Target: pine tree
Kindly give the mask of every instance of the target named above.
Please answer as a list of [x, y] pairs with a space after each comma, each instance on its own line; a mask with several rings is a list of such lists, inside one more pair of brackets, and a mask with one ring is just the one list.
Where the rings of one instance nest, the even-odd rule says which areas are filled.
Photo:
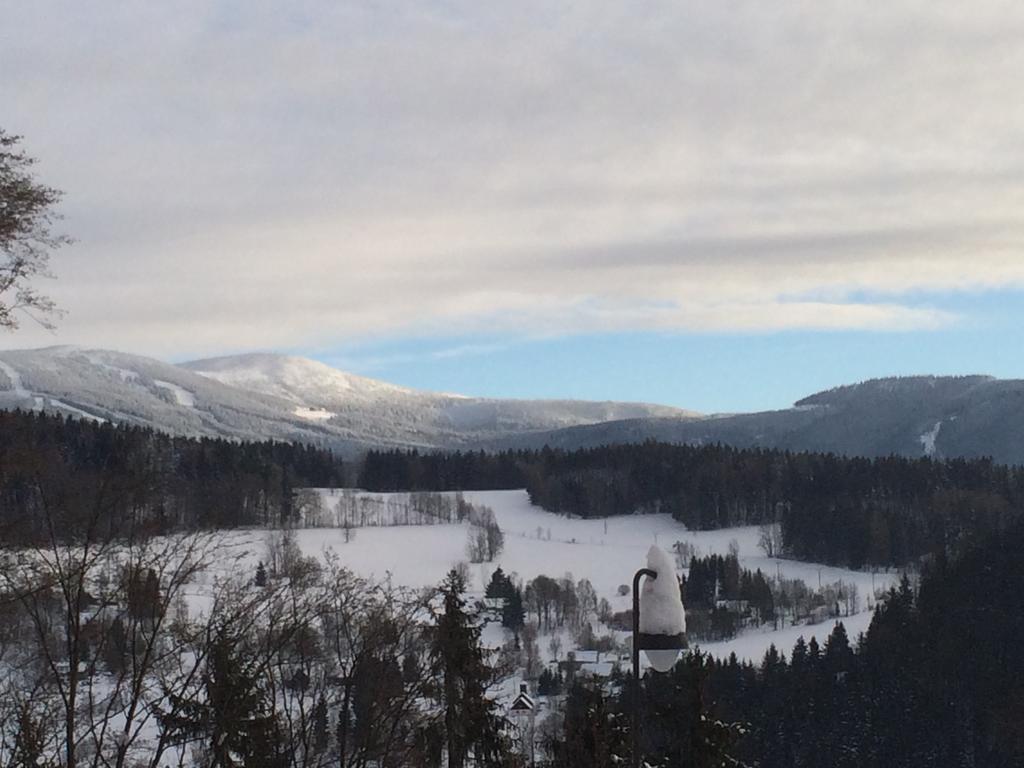
[[161, 717], [162, 726], [175, 738], [184, 739], [204, 738], [209, 746], [210, 768], [278, 768], [285, 764], [280, 727], [273, 705], [265, 689], [262, 676], [245, 644], [245, 639], [225, 624], [214, 628], [210, 638], [203, 678], [203, 690], [196, 698], [172, 701], [174, 714]]
[[515, 632], [523, 627], [525, 619], [525, 610], [523, 604], [522, 592], [518, 589], [513, 587], [506, 601], [502, 611], [502, 626], [512, 630]]
[[824, 648], [824, 661], [827, 672], [840, 680], [839, 676], [844, 675], [851, 670], [853, 663], [853, 654], [845, 628], [842, 622], [837, 622], [833, 630], [827, 639]]
[[623, 758], [630, 753], [626, 740], [626, 733], [619, 725], [620, 720], [613, 711], [611, 702], [600, 689], [575, 682], [571, 687], [565, 702], [565, 715], [563, 727], [563, 740], [550, 746], [556, 768], [575, 768], [582, 765], [591, 768], [612, 768], [623, 763]]
[[466, 611], [464, 578], [455, 570], [451, 570], [441, 586], [443, 612], [437, 618], [431, 651], [434, 675], [438, 676], [444, 714], [444, 728], [449, 768], [463, 768], [471, 755], [475, 765], [487, 767], [502, 765], [507, 749], [502, 733], [502, 721], [495, 711], [495, 704], [485, 695], [492, 676], [479, 641], [480, 629]]
[[[640, 722], [642, 726], [638, 735], [642, 758], [652, 765], [694, 768], [719, 768], [723, 766], [739, 766], [735, 756], [744, 727], [740, 723], [724, 720], [716, 716], [714, 702], [706, 700], [706, 691], [715, 663], [710, 656], [691, 651], [669, 673], [648, 675], [643, 681]], [[775, 651], [770, 651], [769, 663], [783, 663]], [[626, 697], [622, 701], [622, 711], [629, 711], [633, 702]], [[624, 687], [622, 697], [632, 696], [629, 687]]]
[[493, 599], [497, 598], [504, 597], [504, 582], [505, 576], [502, 569], [499, 566], [494, 572], [485, 590], [485, 597]]

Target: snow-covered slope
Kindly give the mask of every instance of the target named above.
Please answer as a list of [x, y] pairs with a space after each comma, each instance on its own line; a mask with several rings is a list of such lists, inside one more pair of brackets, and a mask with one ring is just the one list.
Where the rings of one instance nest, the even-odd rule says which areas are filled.
[[[223, 383], [287, 400], [295, 404], [293, 412], [305, 419], [345, 425], [396, 442], [427, 445], [460, 445], [466, 441], [627, 418], [660, 417], [673, 418], [694, 417], [693, 413], [665, 406], [633, 403], [562, 400], [522, 400], [477, 398], [412, 390], [343, 372], [309, 359], [281, 355], [251, 354], [184, 363], [183, 367]], [[389, 429], [393, 434], [383, 434], [382, 429]]]
[[416, 391], [345, 373], [313, 360], [279, 355], [246, 355], [175, 365], [144, 357], [105, 350], [53, 347], [40, 350], [0, 351], [0, 408], [43, 409], [82, 417], [139, 424], [178, 434], [237, 438], [294, 440], [326, 445], [346, 454], [374, 446], [458, 447], [468, 443], [537, 430], [548, 430], [617, 418], [652, 416], [683, 417], [688, 413], [676, 409], [638, 404], [543, 401], [490, 400]]
[[398, 386], [344, 372], [317, 361], [300, 357], [275, 354], [256, 353], [199, 360], [182, 364], [182, 367], [229, 385], [273, 395], [304, 404], [314, 403], [329, 404], [375, 401], [398, 396], [414, 396], [416, 392]]
[[38, 350], [0, 352], [0, 407], [41, 410], [149, 426], [176, 434], [241, 438], [266, 438], [323, 441], [324, 435], [312, 425], [290, 414], [293, 405], [278, 398], [225, 385], [174, 365], [143, 357], [104, 350], [91, 350], [68, 347], [54, 347]]
[[719, 442], [739, 446], [758, 446], [870, 456], [897, 454], [940, 458], [990, 456], [1000, 462], [1024, 464], [1024, 381], [981, 377], [911, 377], [875, 380], [818, 393], [783, 411], [705, 417], [675, 408], [637, 403], [543, 400], [488, 399], [413, 390], [346, 373], [309, 359], [275, 354], [249, 354], [174, 365], [144, 357], [103, 350], [56, 347], [37, 350], [0, 351], [0, 408], [42, 409], [96, 419], [137, 423], [178, 434], [305, 441], [350, 454], [371, 447], [472, 448], [562, 447], [567, 449], [651, 439], [694, 444]]
[[[631, 608], [631, 596], [620, 594], [619, 585], [628, 584], [635, 570], [644, 565], [652, 543], [669, 550], [675, 542], [687, 542], [697, 556], [724, 555], [737, 546], [742, 567], [789, 579], [801, 579], [812, 588], [840, 581], [857, 586], [859, 600], [855, 615], [842, 618], [853, 638], [868, 627], [876, 592], [883, 592], [898, 580], [896, 572], [873, 573], [765, 556], [758, 546], [758, 526], [692, 532], [667, 514], [629, 515], [587, 520], [556, 515], [532, 505], [525, 490], [464, 492], [465, 500], [491, 508], [505, 536], [504, 548], [494, 562], [470, 566], [469, 591], [480, 597], [497, 566], [525, 582], [541, 574], [559, 578], [571, 574], [574, 579], [588, 578], [600, 598], [606, 598], [616, 612]], [[347, 567], [364, 577], [416, 588], [440, 584], [448, 570], [466, 558], [466, 523], [441, 525], [408, 525], [358, 528], [349, 542], [341, 528], [301, 528], [296, 531], [297, 542], [305, 555], [319, 558], [332, 549]], [[705, 645], [705, 649], [724, 659], [734, 651], [740, 659], [758, 663], [771, 643], [788, 653], [798, 636], [816, 636], [822, 644], [832, 628], [832, 621], [816, 625], [802, 625], [771, 632], [769, 626], [731, 640]], [[225, 541], [248, 553], [242, 560], [224, 558], [235, 571], [254, 573], [257, 560], [265, 558], [265, 532], [258, 530], [224, 532]], [[370, 494], [355, 492], [386, 506], [389, 500], [406, 504], [407, 494]], [[325, 510], [332, 510], [345, 491], [322, 489], [320, 493]]]
[[656, 439], [668, 442], [702, 444], [719, 442], [741, 447], [766, 447], [867, 456], [906, 455], [940, 458], [989, 456], [1002, 463], [1024, 464], [1024, 380], [1000, 380], [985, 376], [942, 377], [918, 376], [872, 380], [815, 394], [797, 402], [793, 408], [769, 412], [722, 415], [690, 420], [647, 418], [604, 422], [541, 433], [510, 435], [488, 444], [488, 448], [539, 447], [546, 444], [567, 449]]

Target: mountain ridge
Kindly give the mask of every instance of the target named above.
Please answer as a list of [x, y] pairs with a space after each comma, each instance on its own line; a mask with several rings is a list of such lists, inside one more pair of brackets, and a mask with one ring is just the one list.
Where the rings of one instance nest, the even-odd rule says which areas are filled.
[[608, 444], [649, 440], [691, 444], [723, 443], [741, 447], [766, 447], [870, 457], [890, 455], [979, 458], [988, 456], [1000, 463], [1024, 465], [1024, 380], [974, 376], [911, 376], [874, 379], [821, 391], [798, 400], [792, 408], [744, 414], [715, 415], [683, 422], [653, 418], [601, 423], [508, 438], [487, 445], [490, 449], [552, 447], [574, 449]]
[[0, 408], [42, 409], [95, 419], [119, 421], [157, 428], [177, 434], [253, 439], [297, 440], [326, 446], [344, 453], [357, 453], [370, 447], [452, 448], [521, 432], [564, 427], [629, 416], [666, 415], [683, 418], [694, 415], [681, 409], [647, 404], [558, 400], [505, 400], [416, 391], [346, 373], [310, 359], [265, 353], [214, 358], [177, 365], [145, 357], [107, 350], [61, 346], [30, 350], [0, 350]]
[[345, 454], [357, 454], [369, 448], [475, 449], [488, 450], [551, 447], [571, 449], [652, 439], [691, 444], [720, 442], [741, 447], [766, 447], [867, 456], [895, 454], [941, 458], [990, 456], [1001, 463], [1024, 464], [1024, 381], [980, 375], [886, 377], [830, 388], [799, 399], [789, 408], [753, 413], [701, 414], [667, 406], [609, 401], [497, 399], [415, 390], [341, 371], [313, 359], [273, 353], [249, 353], [173, 364], [124, 352], [65, 347], [0, 351], [0, 408], [43, 409], [92, 419], [122, 421], [186, 435], [300, 441], [329, 447]]

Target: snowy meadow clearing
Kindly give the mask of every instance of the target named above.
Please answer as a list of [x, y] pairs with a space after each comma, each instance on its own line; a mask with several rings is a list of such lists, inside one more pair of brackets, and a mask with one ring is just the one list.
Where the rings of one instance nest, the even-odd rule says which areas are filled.
[[[237, 654], [248, 648], [259, 674], [244, 685], [262, 691], [306, 755], [327, 755], [325, 709], [337, 697], [338, 685], [351, 687], [386, 639], [387, 651], [406, 683], [393, 714], [395, 727], [435, 715], [427, 627], [438, 618], [437, 588], [453, 568], [465, 573], [469, 603], [483, 603], [486, 619], [479, 639], [494, 670], [485, 693], [503, 711], [526, 681], [550, 711], [559, 706], [558, 691], [543, 691], [544, 681], [580, 673], [606, 679], [629, 665], [629, 586], [636, 570], [646, 565], [651, 544], [664, 548], [691, 596], [708, 595], [707, 562], [716, 555], [752, 584], [751, 571], [765, 574], [780, 600], [798, 579], [829, 597], [812, 612], [779, 611], [780, 620], [753, 620], [754, 602], [732, 598], [719, 605], [716, 580], [712, 610], [691, 605], [690, 642], [715, 656], [759, 663], [771, 645], [788, 656], [798, 636], [824, 644], [839, 615], [852, 639], [869, 627], [872, 603], [897, 579], [897, 574], [861, 572], [765, 556], [759, 545], [762, 531], [754, 526], [692, 532], [666, 514], [629, 515], [587, 520], [556, 515], [532, 505], [525, 490], [435, 494], [372, 494], [350, 490], [306, 490], [296, 493], [295, 508], [310, 527], [225, 529], [102, 543], [90, 548], [73, 545], [8, 551], [3, 588], [17, 599], [23, 642], [0, 644], [0, 668], [10, 702], [0, 708], [0, 764], [21, 727], [18, 713], [28, 706], [41, 723], [57, 711], [74, 739], [64, 739], [55, 730], [43, 748], [54, 755], [70, 744], [81, 754], [150, 756], [148, 765], [203, 763], [218, 742], [208, 734], [210, 697], [236, 677]], [[700, 635], [694, 628], [698, 617], [721, 612], [737, 617], [725, 633]], [[483, 600], [496, 581], [512, 586], [521, 601], [517, 624], [507, 623], [511, 597]], [[60, 644], [48, 628], [60, 615], [78, 617]], [[69, 592], [50, 592], [53, 573], [81, 574], [59, 583], [79, 585]], [[53, 687], [20, 702], [41, 681]], [[481, 535], [499, 542], [481, 552]], [[373, 622], [386, 615], [388, 633]], [[728, 637], [701, 643], [697, 637]]]
[[[473, 505], [491, 508], [504, 535], [504, 547], [493, 561], [469, 565], [469, 595], [480, 598], [497, 567], [525, 583], [542, 574], [555, 578], [589, 579], [599, 598], [607, 599], [615, 612], [630, 609], [631, 595], [621, 593], [620, 586], [630, 584], [634, 572], [645, 564], [646, 552], [653, 543], [671, 552], [678, 541], [692, 546], [693, 556], [723, 555], [738, 547], [740, 567], [753, 571], [760, 569], [766, 577], [803, 580], [811, 589], [840, 582], [857, 586], [857, 609], [841, 619], [852, 639], [868, 627], [876, 595], [885, 591], [900, 578], [897, 573], [858, 571], [767, 556], [759, 546], [759, 527], [750, 526], [693, 532], [666, 514], [626, 515], [602, 519], [576, 519], [553, 514], [531, 504], [525, 490], [462, 492], [463, 499]], [[320, 559], [330, 551], [337, 555], [341, 564], [364, 578], [412, 588], [436, 586], [453, 566], [467, 562], [468, 522], [446, 524], [370, 526], [346, 530], [336, 527], [312, 527], [295, 530], [296, 540], [303, 555]], [[759, 662], [771, 644], [787, 654], [798, 637], [816, 637], [822, 644], [834, 626], [834, 619], [776, 629], [771, 625], [746, 631], [729, 640], [701, 644], [702, 649], [724, 659], [734, 652], [740, 660]], [[225, 533], [225, 542], [234, 556], [225, 561], [226, 569], [214, 568], [206, 578], [255, 570], [259, 562], [267, 559], [267, 544], [275, 531], [252, 529]], [[318, 489], [323, 507], [330, 511], [344, 494], [355, 495], [366, 503], [399, 506], [408, 504], [409, 494]], [[497, 623], [487, 628], [484, 639], [498, 646], [504, 630]], [[205, 603], [201, 586], [194, 594], [196, 608]], [[571, 638], [564, 637], [562, 649], [572, 649]], [[677, 574], [687, 575], [687, 568], [678, 568]]]

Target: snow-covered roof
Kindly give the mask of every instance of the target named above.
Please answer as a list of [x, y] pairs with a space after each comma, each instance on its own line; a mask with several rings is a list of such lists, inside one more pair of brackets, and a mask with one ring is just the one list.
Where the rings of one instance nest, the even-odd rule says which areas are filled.
[[510, 708], [510, 711], [515, 712], [532, 712], [536, 707], [536, 702], [526, 692], [521, 692], [513, 702]]

